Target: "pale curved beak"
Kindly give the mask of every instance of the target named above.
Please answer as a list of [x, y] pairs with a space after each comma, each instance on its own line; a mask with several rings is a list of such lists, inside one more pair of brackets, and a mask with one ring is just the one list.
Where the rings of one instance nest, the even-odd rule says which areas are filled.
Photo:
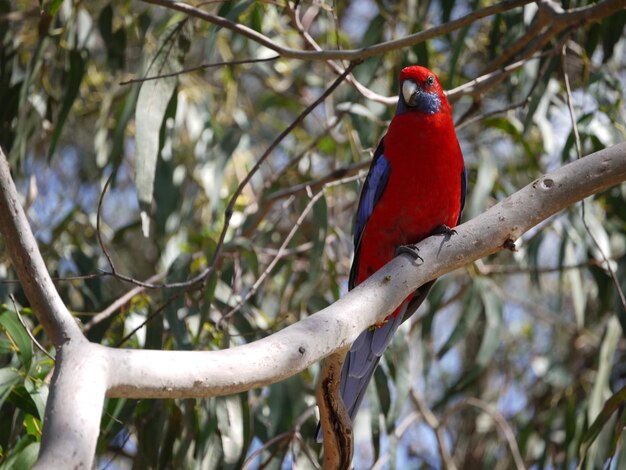
[[421, 90], [417, 84], [411, 80], [408, 79], [403, 82], [402, 87], [402, 91], [403, 97], [406, 103], [409, 107], [413, 107], [417, 105], [418, 98]]

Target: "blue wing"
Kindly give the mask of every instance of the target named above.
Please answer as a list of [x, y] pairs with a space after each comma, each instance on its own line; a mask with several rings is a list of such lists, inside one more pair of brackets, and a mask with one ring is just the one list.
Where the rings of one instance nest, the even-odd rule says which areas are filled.
[[466, 198], [468, 179], [467, 171], [464, 165], [461, 175], [461, 202], [459, 215], [457, 225], [461, 224], [461, 217], [464, 207]]
[[382, 195], [387, 184], [391, 170], [391, 168], [384, 154], [384, 137], [376, 149], [370, 169], [361, 192], [356, 218], [354, 225], [354, 261], [352, 265], [349, 280], [349, 290], [354, 287], [358, 270], [358, 263], [361, 239], [367, 223], [373, 212], [376, 204]]
[[346, 357], [342, 370], [340, 386], [342, 398], [351, 419], [353, 422], [364, 396], [369, 383], [382, 355], [390, 343], [396, 331], [404, 320], [408, 302], [403, 305], [397, 316], [388, 318], [387, 322], [381, 327], [369, 328], [362, 333], [353, 344]]

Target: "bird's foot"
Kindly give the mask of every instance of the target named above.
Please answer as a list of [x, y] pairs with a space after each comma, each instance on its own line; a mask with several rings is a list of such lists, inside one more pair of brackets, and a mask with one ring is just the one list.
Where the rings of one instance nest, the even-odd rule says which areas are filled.
[[443, 235], [447, 238], [449, 238], [453, 235], [457, 234], [456, 230], [448, 226], [449, 225], [442, 224], [437, 227], [433, 230], [432, 235]]
[[415, 244], [408, 244], [406, 245], [401, 245], [396, 248], [395, 252], [396, 256], [402, 254], [406, 254], [413, 258], [413, 260], [419, 260], [423, 262], [423, 258], [419, 254], [419, 247]]

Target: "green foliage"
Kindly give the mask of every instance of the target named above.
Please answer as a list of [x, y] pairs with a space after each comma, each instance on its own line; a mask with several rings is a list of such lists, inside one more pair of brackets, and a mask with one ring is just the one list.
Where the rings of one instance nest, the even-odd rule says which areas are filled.
[[[197, 289], [151, 289], [142, 291], [88, 331], [89, 339], [112, 347], [213, 350], [253, 342], [327, 306], [345, 293], [352, 254], [352, 222], [361, 184], [353, 179], [332, 187], [307, 209], [323, 181], [355, 176], [358, 164], [365, 168], [394, 111], [344, 84], [276, 147], [236, 200], [232, 214], [224, 214], [233, 192], [272, 142], [337, 76], [325, 62], [289, 59], [196, 68], [211, 63], [266, 59], [274, 54], [241, 34], [166, 9], [137, 2], [42, 2], [42, 15], [24, 2], [0, 0], [0, 145], [11, 158], [12, 169], [47, 264], [68, 307], [84, 326], [134, 286], [101, 273], [111, 269], [96, 236], [98, 197], [110, 177], [99, 215], [103, 243], [118, 272], [142, 280], [163, 272], [160, 282], [183, 282], [203, 272], [212, 261], [227, 216], [231, 221], [216, 269]], [[510, 428], [526, 466], [537, 468], [600, 468], [610, 462], [619, 469], [626, 460], [623, 442], [626, 313], [602, 258], [607, 256], [623, 289], [626, 285], [626, 185], [585, 201], [585, 225], [580, 204], [555, 217], [517, 241], [517, 252], [502, 252], [439, 280], [416, 318], [401, 329], [377, 372], [357, 422], [356, 468], [371, 467], [378, 458], [395, 468], [441, 468], [442, 461], [432, 433], [409, 398], [415, 390], [438, 418], [458, 468], [513, 468], [510, 447], [493, 417], [467, 404], [470, 397], [490, 406]], [[624, 28], [626, 14], [623, 10], [600, 21], [568, 29], [539, 45], [536, 56], [475, 98], [464, 94], [453, 103], [470, 179], [465, 218], [471, 218], [547, 171], [578, 157], [567, 104], [563, 71], [567, 70], [583, 155], [625, 140], [624, 86], [626, 74]], [[320, 446], [315, 442], [314, 389], [318, 365], [280, 383], [234, 396], [193, 400], [106, 400], [97, 452], [100, 467], [124, 461], [135, 468], [241, 468], [251, 455], [253, 466], [316, 468]], [[28, 330], [54, 356], [50, 341], [35, 320], [0, 239], [0, 468], [29, 468], [36, 457], [53, 361], [33, 346], [8, 297], [13, 293]], [[353, 75], [373, 92], [396, 97], [399, 68], [416, 62], [434, 69], [449, 90], [516, 61], [497, 62], [514, 51], [529, 52], [538, 38], [526, 36], [536, 9], [534, 4], [498, 13], [431, 40], [368, 58]], [[478, 2], [439, 1], [300, 2], [299, 17], [322, 49], [361, 48], [427, 29], [482, 7]], [[310, 49], [282, 2], [206, 2], [201, 9], [241, 24], [295, 50]], [[269, 273], [265, 272], [305, 209], [309, 211]], [[194, 68], [188, 73], [128, 84], [122, 82], [176, 72]], [[564, 9], [594, 4], [584, 0], [564, 3]], [[243, 308], [230, 314], [247, 295]], [[261, 275], [267, 278], [250, 292]]]
[[[52, 360], [41, 354], [34, 355], [32, 342], [14, 310], [0, 306], [0, 352], [2, 359], [2, 367], [0, 371], [0, 419], [3, 424], [0, 433], [0, 468], [28, 469], [33, 465], [38, 452], [46, 401], [48, 393], [47, 377], [52, 367]], [[29, 317], [33, 314], [27, 308], [21, 311], [25, 324], [30, 324]]]

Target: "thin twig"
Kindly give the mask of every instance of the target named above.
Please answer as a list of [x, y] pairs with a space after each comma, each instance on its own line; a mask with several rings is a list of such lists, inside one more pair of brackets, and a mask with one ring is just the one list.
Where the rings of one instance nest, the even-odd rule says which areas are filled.
[[[80, 280], [85, 280], [92, 279], [105, 276], [108, 274], [100, 272], [98, 273], [94, 273], [83, 275], [70, 276], [56, 277], [51, 277], [53, 282], [70, 282]], [[20, 284], [21, 281], [18, 279], [0, 279], [0, 284]]]
[[331, 122], [316, 136], [314, 140], [309, 143], [301, 152], [284, 165], [279, 171], [272, 173], [264, 184], [264, 188], [267, 189], [279, 180], [289, 168], [291, 168], [301, 160], [305, 156], [319, 145], [320, 141], [325, 137], [341, 122], [341, 119], [349, 110], [343, 110], [335, 113]]
[[466, 120], [466, 116], [465, 116], [455, 124], [457, 130], [474, 123], [492, 116], [505, 113], [512, 110], [528, 106], [535, 91], [541, 79], [545, 77], [546, 72], [550, 64], [550, 58], [555, 55], [558, 49], [556, 48], [546, 54], [545, 53], [525, 59], [527, 63], [531, 60], [536, 59], [549, 58], [543, 64], [537, 74], [525, 98], [518, 102], [502, 108], [476, 116]]
[[[572, 336], [580, 335], [580, 329], [574, 323], [570, 322], [562, 316], [552, 311], [540, 303], [536, 303], [531, 300], [526, 292], [521, 295], [514, 294], [514, 290], [501, 287], [498, 283], [494, 283], [493, 287], [500, 297], [505, 298], [508, 302], [512, 302], [517, 304], [524, 308], [525, 312], [530, 316], [537, 320], [544, 322]], [[587, 336], [591, 336], [591, 332], [587, 332]]]
[[[486, 71], [492, 71], [500, 68], [508, 62], [512, 60], [528, 46], [529, 42], [529, 38], [535, 38], [545, 36], [545, 28], [547, 24], [546, 10], [540, 6], [528, 30], [512, 44], [507, 45], [503, 48], [502, 52], [495, 61], [487, 66]], [[539, 4], [546, 2], [537, 2]]]
[[624, 0], [607, 0], [581, 7], [564, 10], [558, 2], [551, 0], [537, 1], [538, 10], [529, 30], [513, 44], [508, 46], [493, 64], [489, 65], [488, 70], [492, 70], [501, 66], [511, 60], [517, 55], [528, 56], [539, 50], [560, 33], [570, 28], [575, 29], [585, 24], [598, 21], [624, 9], [625, 4]]
[[33, 335], [19, 312], [14, 296], [10, 293], [9, 297], [12, 302], [16, 315], [20, 323], [35, 346], [43, 353], [53, 361], [57, 361], [36, 339]]
[[522, 59], [492, 72], [490, 72], [446, 92], [446, 96], [450, 102], [454, 102], [464, 95], [478, 96], [502, 81], [512, 73], [523, 66], [531, 60], [539, 59], [551, 53], [549, 52], [543, 52], [543, 53]]
[[311, 451], [307, 444], [303, 438], [300, 432], [296, 432], [295, 439], [299, 442], [301, 446], [301, 450], [305, 455], [315, 470], [320, 470], [321, 468], [317, 461], [311, 453]]
[[324, 194], [327, 189], [356, 180], [359, 175], [344, 178], [324, 184], [321, 190], [312, 197], [283, 241], [276, 254], [263, 272], [245, 295], [230, 311], [223, 315], [220, 321], [221, 322], [231, 317], [241, 309], [255, 294], [276, 265], [283, 257], [287, 251], [287, 247], [306, 218], [313, 207]]
[[[388, 105], [394, 105], [397, 101], [397, 97], [389, 97], [381, 95], [375, 92], [359, 82], [354, 76], [353, 74], [347, 76], [346, 81], [352, 85], [361, 95], [370, 100]], [[300, 35], [312, 49], [319, 52], [323, 52], [323, 49], [308, 32], [304, 29], [297, 10], [290, 8], [289, 2], [286, 3], [288, 14], [290, 17], [294, 26]], [[332, 60], [327, 60], [326, 63], [338, 74], [342, 73], [343, 66]]]
[[296, 431], [293, 428], [292, 430], [279, 434], [275, 436], [271, 439], [264, 443], [257, 449], [249, 455], [247, 459], [244, 462], [241, 468], [244, 470], [250, 469], [254, 461], [260, 454], [269, 448], [276, 443], [288, 440], [290, 442], [294, 439]]
[[[296, 186], [275, 192], [266, 197], [262, 197], [258, 204], [254, 204], [248, 205], [244, 212], [245, 216], [254, 213], [254, 217], [250, 223], [246, 224], [243, 234], [244, 237], [250, 237], [267, 214], [272, 207], [275, 201], [288, 197], [306, 190], [307, 188], [316, 189], [328, 181], [334, 180], [352, 174], [360, 169], [369, 166], [370, 160], [345, 167], [336, 169], [315, 181], [306, 182]], [[342, 121], [341, 118], [351, 110], [347, 108], [334, 113], [333, 117], [322, 132], [318, 134], [314, 140], [307, 145], [297, 156], [292, 159], [278, 171], [272, 173], [264, 184], [264, 190], [268, 189], [305, 156], [318, 145], [322, 138], [332, 131]]]
[[[105, 309], [94, 315], [90, 321], [84, 325], [83, 332], [86, 333], [92, 329], [95, 326], [113, 315], [116, 311], [129, 302], [132, 298], [141, 293], [147, 288], [143, 286], [136, 286], [136, 287], [127, 292], [111, 304]], [[164, 273], [156, 273], [145, 282], [151, 284], [161, 279], [164, 275]]]
[[[266, 190], [279, 180], [287, 171], [295, 165], [311, 151], [317, 147], [320, 141], [342, 122], [343, 116], [348, 113], [351, 109], [343, 109], [338, 111], [334, 111], [329, 123], [302, 151], [283, 166], [279, 170], [272, 173], [262, 187]], [[257, 204], [249, 204], [244, 211], [244, 215], [255, 214], [250, 223], [245, 224], [245, 231], [241, 234], [245, 237], [250, 237], [273, 206], [274, 202], [283, 198], [290, 197], [292, 194], [288, 194], [289, 189], [277, 191], [266, 197], [261, 197]], [[312, 189], [316, 189], [328, 181], [340, 178], [351, 173], [352, 169], [351, 167], [335, 169], [325, 176], [315, 181], [298, 185], [293, 194], [298, 193], [306, 189], [308, 184]], [[365, 166], [369, 165], [369, 161], [356, 164]]]
[[[271, 193], [265, 200], [267, 202], [273, 202], [277, 200], [300, 194], [307, 191], [307, 189], [314, 190], [333, 182], [339, 182], [339, 184], [343, 184], [346, 177], [351, 177], [349, 181], [353, 181], [352, 176], [367, 168], [372, 162], [368, 160], [333, 170], [327, 174], [315, 180], [300, 184]], [[356, 180], [361, 176], [357, 176]]]
[[115, 276], [117, 275], [115, 267], [112, 259], [106, 247], [102, 238], [101, 229], [101, 214], [103, 202], [106, 192], [112, 181], [112, 179], [116, 173], [118, 165], [117, 165], [112, 168], [111, 173], [107, 179], [99, 197], [97, 206], [96, 219], [96, 234], [98, 242], [102, 251], [106, 258], [108, 263], [111, 270], [111, 275]]
[[[310, 251], [314, 245], [312, 241], [308, 241], [301, 244], [293, 248], [284, 250], [283, 255], [286, 256], [295, 256], [300, 255], [306, 253]], [[258, 255], [261, 256], [272, 257], [276, 256], [279, 250], [275, 248], [269, 247], [258, 247]]]
[[507, 265], [485, 264], [480, 260], [475, 263], [479, 273], [484, 276], [501, 275], [530, 274], [528, 273], [547, 274], [572, 270], [578, 270], [593, 267], [597, 267], [605, 269], [604, 262], [592, 258], [580, 263], [560, 266], [529, 266]]
[[496, 424], [500, 432], [507, 442], [517, 470], [523, 470], [526, 468], [520, 453], [518, 445], [511, 427], [502, 414], [481, 400], [470, 397], [460, 401], [446, 411], [445, 415], [441, 418], [444, 426], [450, 416], [462, 408], [468, 406], [472, 406], [480, 409], [490, 416]]
[[[626, 298], [620, 284], [615, 272], [611, 265], [607, 255], [597, 239], [592, 232], [590, 227], [586, 219], [586, 207], [584, 198], [581, 202], [581, 216], [582, 222], [587, 232], [600, 254], [606, 266], [619, 298], [623, 310], [626, 314]], [[575, 114], [566, 63], [567, 53], [566, 45], [563, 45], [562, 52], [563, 61], [562, 65], [563, 71], [563, 76], [565, 84], [567, 102], [575, 140], [575, 145], [578, 159], [583, 158], [581, 141], [577, 126], [577, 122]]]
[[142, 288], [153, 289], [168, 287], [178, 287], [175, 285], [168, 286], [156, 284], [149, 282], [143, 282], [126, 275], [117, 272], [114, 263], [102, 238], [101, 225], [101, 215], [104, 198], [113, 178], [117, 171], [119, 163], [112, 168], [111, 173], [107, 179], [98, 199], [96, 218], [96, 234], [99, 245], [109, 265], [110, 271], [102, 271], [102, 275], [107, 275], [112, 276], [118, 279], [138, 286]]
[[273, 61], [279, 59], [280, 55], [275, 55], [267, 58], [247, 59], [234, 60], [217, 62], [206, 64], [184, 69], [174, 72], [146, 77], [127, 80], [120, 82], [119, 85], [126, 85], [160, 79], [178, 76], [184, 74], [215, 67], [234, 65], [238, 65]]
[[[403, 418], [401, 422], [397, 425], [394, 431], [394, 436], [398, 442], [404, 435], [412, 426], [415, 423], [419, 421], [422, 416], [419, 412], [414, 411]], [[382, 453], [378, 459], [371, 468], [371, 470], [381, 470], [387, 468], [389, 459], [389, 453]]]
[[145, 326], [155, 318], [159, 315], [170, 305], [176, 300], [185, 294], [185, 291], [181, 291], [170, 297], [159, 307], [152, 313], [146, 317], [144, 321], [139, 325], [132, 330], [117, 343], [116, 348], [119, 348], [127, 341], [138, 331]]
[[452, 456], [449, 451], [445, 441], [444, 431], [445, 427], [428, 407], [415, 390], [411, 388], [410, 396], [414, 404], [428, 425], [432, 428], [435, 433], [443, 466], [445, 469], [452, 470], [457, 468]]

